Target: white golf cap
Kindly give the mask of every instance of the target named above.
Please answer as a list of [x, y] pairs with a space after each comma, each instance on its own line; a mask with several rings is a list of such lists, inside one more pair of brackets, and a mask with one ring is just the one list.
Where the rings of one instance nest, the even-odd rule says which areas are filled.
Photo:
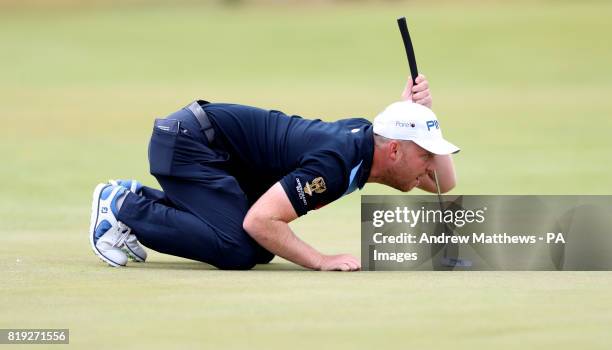
[[391, 139], [412, 141], [421, 147], [432, 153], [440, 155], [445, 155], [459, 152], [459, 148], [443, 138], [440, 126], [435, 114], [428, 108], [422, 105], [408, 101], [402, 101], [393, 103], [375, 117], [373, 124], [373, 130], [375, 134]]

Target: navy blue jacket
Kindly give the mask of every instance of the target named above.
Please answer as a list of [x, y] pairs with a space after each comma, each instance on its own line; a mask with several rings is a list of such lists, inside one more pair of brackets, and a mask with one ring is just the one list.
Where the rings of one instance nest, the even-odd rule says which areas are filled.
[[242, 189], [252, 204], [276, 182], [280, 182], [298, 215], [304, 215], [310, 210], [318, 208], [364, 186], [369, 176], [372, 163], [374, 145], [372, 124], [368, 120], [361, 118], [342, 119], [334, 122], [307, 119], [297, 116], [289, 116], [279, 111], [262, 109], [238, 104], [211, 103], [203, 106], [216, 131], [216, 140], [229, 155], [228, 170], [238, 181]]

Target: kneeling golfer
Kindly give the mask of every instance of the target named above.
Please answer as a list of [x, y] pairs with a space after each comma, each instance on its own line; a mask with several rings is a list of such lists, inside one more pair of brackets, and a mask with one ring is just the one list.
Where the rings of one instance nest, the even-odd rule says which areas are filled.
[[402, 96], [404, 101], [391, 104], [375, 118], [373, 124], [366, 119], [354, 118], [326, 122], [287, 115], [279, 111], [262, 109], [236, 104], [196, 102], [166, 117], [155, 121], [149, 147], [150, 170], [164, 191], [142, 186], [136, 180], [119, 180], [97, 185], [93, 194], [91, 225], [89, 235], [92, 248], [101, 259], [113, 266], [125, 266], [129, 256], [136, 261], [145, 261], [146, 252], [139, 243], [159, 252], [208, 263], [220, 269], [250, 269], [259, 263], [267, 263], [277, 255], [309, 269], [353, 271], [360, 269], [360, 260], [348, 254], [324, 255], [292, 233], [288, 223], [311, 210], [319, 208], [372, 182], [384, 184], [405, 192], [417, 187], [430, 192], [437, 192], [432, 170], [437, 170], [441, 192], [446, 192], [455, 186], [455, 174], [450, 154], [460, 151], [457, 147], [443, 139], [438, 121], [431, 109], [431, 97], [425, 76], [418, 76], [415, 86], [410, 79]]

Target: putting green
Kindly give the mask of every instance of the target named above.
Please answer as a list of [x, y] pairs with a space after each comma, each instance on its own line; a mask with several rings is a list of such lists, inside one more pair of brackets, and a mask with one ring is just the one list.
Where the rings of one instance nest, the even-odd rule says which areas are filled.
[[[194, 5], [188, 2], [172, 5], [129, 3], [49, 6], [35, 1], [32, 5], [0, 4], [0, 136], [1, 180], [0, 211], [0, 328], [35, 327], [71, 329], [71, 346], [105, 348], [313, 348], [502, 348], [609, 348], [612, 323], [612, 276], [609, 272], [323, 273], [305, 271], [280, 259], [249, 272], [216, 271], [206, 265], [152, 252], [148, 263], [115, 270], [104, 265], [91, 253], [87, 236], [91, 192], [96, 183], [115, 177], [135, 177], [154, 187], [156, 183], [147, 172], [146, 149], [152, 119], [169, 113], [196, 98], [245, 103], [328, 120], [351, 116], [373, 118], [382, 107], [399, 97], [408, 72], [395, 18], [407, 15], [420, 69], [430, 78], [435, 107], [447, 138], [463, 148], [455, 160], [460, 181], [453, 194], [612, 194], [609, 133], [612, 129], [610, 18], [612, 4], [603, 1], [487, 3], [474, 2], [406, 3], [366, 2], [311, 5]], [[300, 236], [325, 252], [359, 253], [359, 194], [352, 194], [292, 224]], [[397, 194], [393, 190], [370, 184], [361, 194]]]

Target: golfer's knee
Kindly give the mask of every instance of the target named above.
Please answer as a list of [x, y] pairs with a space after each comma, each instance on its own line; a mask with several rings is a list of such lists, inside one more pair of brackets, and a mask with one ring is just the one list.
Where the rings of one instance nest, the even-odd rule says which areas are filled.
[[247, 260], [240, 260], [232, 259], [234, 260], [227, 261], [217, 264], [217, 267], [222, 270], [249, 270], [253, 268], [256, 264], [256, 262], [255, 261]]
[[256, 252], [252, 249], [232, 249], [226, 251], [216, 265], [219, 269], [226, 270], [249, 270], [253, 268], [257, 263], [257, 257]]
[[272, 260], [273, 260], [275, 256], [274, 254], [267, 251], [265, 251], [259, 253], [257, 259], [257, 264], [267, 264]]

